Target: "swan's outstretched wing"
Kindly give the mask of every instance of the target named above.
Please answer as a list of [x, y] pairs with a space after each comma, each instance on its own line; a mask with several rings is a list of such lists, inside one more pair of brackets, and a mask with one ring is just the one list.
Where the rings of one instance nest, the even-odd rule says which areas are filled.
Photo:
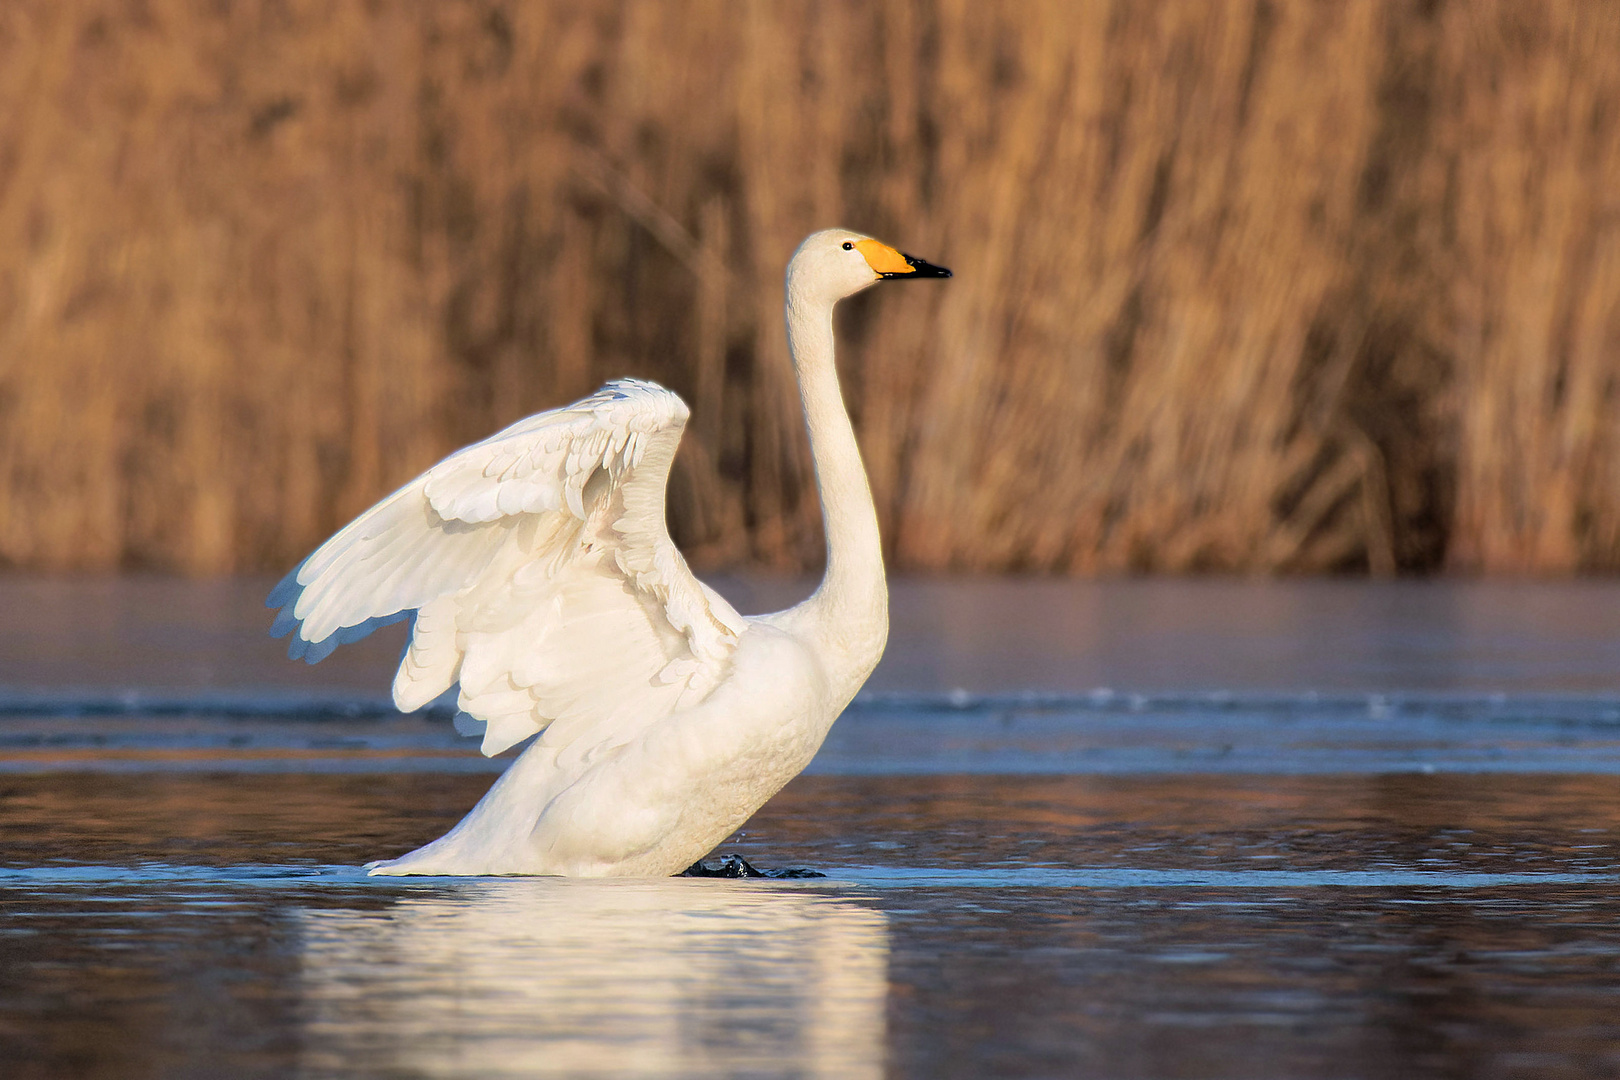
[[691, 574], [665, 526], [665, 486], [689, 410], [676, 395], [652, 383], [623, 379], [570, 406], [530, 417], [449, 457], [371, 508], [320, 547], [270, 594], [268, 605], [281, 608], [272, 633], [294, 633], [290, 654], [316, 663], [336, 647], [415, 613], [411, 639], [393, 685], [394, 701], [403, 711], [419, 708], [460, 680], [458, 728], [484, 729], [483, 753], [494, 754], [544, 729], [544, 740], [585, 753], [629, 737], [642, 726], [708, 694], [723, 677], [744, 622], [731, 606]]

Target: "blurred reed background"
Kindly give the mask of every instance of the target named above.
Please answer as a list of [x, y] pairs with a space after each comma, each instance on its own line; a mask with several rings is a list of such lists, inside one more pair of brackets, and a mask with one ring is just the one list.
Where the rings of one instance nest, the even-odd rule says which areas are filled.
[[0, 565], [37, 570], [148, 568], [203, 573], [284, 569], [356, 511], [455, 447], [625, 373], [660, 379], [685, 396], [695, 413], [672, 484], [671, 526], [696, 563], [807, 567], [819, 559], [819, 521], [780, 319], [781, 267], [805, 232], [836, 223], [869, 231], [958, 272], [946, 286], [879, 289], [845, 306], [842, 362], [895, 566], [906, 570], [1568, 572], [1620, 570], [1620, 4], [1575, 0], [844, 2], [6, 0], [0, 7]]

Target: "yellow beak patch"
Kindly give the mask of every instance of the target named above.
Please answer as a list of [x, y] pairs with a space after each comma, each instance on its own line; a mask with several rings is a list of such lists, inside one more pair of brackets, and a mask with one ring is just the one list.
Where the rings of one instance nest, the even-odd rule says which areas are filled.
[[879, 274], [912, 273], [914, 269], [900, 252], [876, 240], [864, 239], [854, 244], [873, 270]]

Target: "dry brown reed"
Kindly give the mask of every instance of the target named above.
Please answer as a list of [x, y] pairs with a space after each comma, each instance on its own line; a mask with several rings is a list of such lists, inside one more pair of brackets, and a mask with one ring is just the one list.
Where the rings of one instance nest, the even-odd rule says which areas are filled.
[[830, 223], [866, 229], [958, 271], [946, 287], [877, 290], [847, 305], [842, 358], [894, 564], [911, 569], [1558, 572], [1620, 569], [1620, 182], [1620, 6], [1575, 0], [1025, 3], [495, 2], [13, 0], [0, 6], [0, 564], [41, 569], [144, 567], [214, 572], [285, 567], [346, 518], [453, 447], [624, 373], [665, 380], [694, 406], [672, 493], [672, 528], [700, 563], [807, 565], [819, 558], [818, 519], [779, 314], [781, 265], [802, 235]]

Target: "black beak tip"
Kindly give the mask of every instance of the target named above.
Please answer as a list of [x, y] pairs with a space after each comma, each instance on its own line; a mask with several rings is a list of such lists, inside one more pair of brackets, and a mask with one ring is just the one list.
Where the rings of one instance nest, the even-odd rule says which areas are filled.
[[903, 255], [911, 270], [907, 272], [885, 274], [881, 276], [889, 279], [948, 278], [953, 276], [951, 271], [947, 268], [933, 264], [909, 255]]

